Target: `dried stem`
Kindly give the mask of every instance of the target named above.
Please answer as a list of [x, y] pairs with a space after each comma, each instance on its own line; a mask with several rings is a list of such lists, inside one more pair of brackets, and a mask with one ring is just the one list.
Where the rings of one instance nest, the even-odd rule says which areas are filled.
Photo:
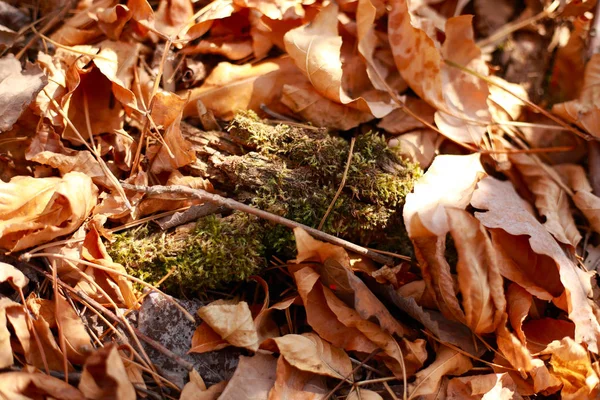
[[349, 250], [367, 257], [379, 263], [392, 266], [394, 262], [392, 258], [375, 252], [371, 250], [310, 227], [285, 218], [259, 209], [234, 200], [211, 193], [201, 189], [194, 189], [189, 187], [177, 185], [169, 186], [142, 186], [127, 184], [123, 183], [123, 187], [127, 189], [145, 193], [149, 195], [180, 194], [195, 197], [205, 202], [211, 203], [231, 209], [254, 215], [264, 219], [287, 227], [292, 229], [299, 228], [303, 229], [316, 238], [342, 247]]

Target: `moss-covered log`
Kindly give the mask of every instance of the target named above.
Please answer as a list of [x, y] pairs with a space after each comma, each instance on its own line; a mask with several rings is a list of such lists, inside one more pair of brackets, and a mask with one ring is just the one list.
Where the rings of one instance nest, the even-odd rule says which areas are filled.
[[[184, 123], [182, 131], [194, 145], [199, 160], [189, 168], [188, 173], [210, 179], [214, 186], [233, 198], [312, 227], [317, 227], [333, 199], [342, 179], [350, 148], [349, 141], [324, 129], [290, 125], [271, 125], [260, 120], [252, 112], [237, 115], [225, 132], [203, 132]], [[231, 281], [242, 280], [266, 264], [265, 259], [274, 254], [284, 259], [294, 257], [295, 249], [292, 232], [287, 228], [235, 213], [224, 218], [210, 217], [202, 218], [194, 228], [180, 228], [173, 232], [148, 231], [148, 227], [120, 235], [112, 248], [112, 255], [134, 273], [151, 281], [157, 281], [173, 266], [177, 267], [176, 278], [171, 280], [187, 292], [204, 287], [217, 287]], [[345, 186], [321, 230], [361, 245], [409, 255], [412, 251], [402, 221], [402, 206], [416, 179], [422, 175], [419, 167], [402, 159], [396, 150], [388, 147], [383, 137], [373, 133], [357, 135]], [[225, 258], [223, 250], [230, 249]]]

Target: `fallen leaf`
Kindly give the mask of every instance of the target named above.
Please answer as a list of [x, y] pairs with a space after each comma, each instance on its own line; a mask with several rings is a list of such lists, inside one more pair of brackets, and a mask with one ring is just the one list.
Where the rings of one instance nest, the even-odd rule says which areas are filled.
[[507, 312], [510, 323], [517, 336], [524, 345], [527, 341], [525, 335], [522, 329], [522, 325], [525, 319], [528, 315], [533, 302], [532, 296], [525, 289], [514, 283], [510, 283], [506, 291]]
[[0, 59], [0, 111], [0, 132], [9, 131], [23, 112], [36, 97], [48, 81], [41, 68], [37, 65], [27, 64], [25, 70], [22, 72], [21, 64], [11, 53]]
[[357, 388], [349, 394], [346, 398], [348, 400], [383, 400], [383, 398], [376, 392], [370, 390], [359, 388]]
[[19, 270], [12, 265], [0, 261], [0, 282], [8, 282], [12, 287], [22, 289], [29, 283], [29, 279]]
[[500, 275], [498, 261], [495, 250], [484, 227], [466, 211], [448, 208], [446, 212], [448, 216], [450, 227], [458, 255], [458, 261], [456, 267], [466, 323], [473, 332], [481, 334], [493, 332], [499, 324], [506, 307], [506, 302], [503, 291], [503, 279]]
[[586, 64], [584, 78], [581, 90], [577, 99], [553, 105], [552, 112], [570, 122], [574, 123], [588, 132], [593, 136], [600, 137], [600, 123], [598, 122], [600, 117], [600, 106], [595, 95], [596, 87], [598, 85], [600, 77], [600, 54], [594, 54]]
[[597, 396], [600, 381], [598, 376], [592, 367], [589, 355], [585, 348], [572, 340], [571, 338], [566, 337], [561, 340], [552, 342], [548, 348], [542, 353], [547, 354], [551, 354], [550, 362], [551, 368], [551, 373], [563, 383], [563, 387], [561, 391], [561, 398], [566, 399], [572, 399], [593, 398]]
[[460, 375], [470, 370], [473, 366], [468, 357], [444, 345], [440, 345], [436, 352], [436, 358], [434, 362], [426, 368], [418, 372], [415, 377], [415, 381], [409, 385], [409, 389], [410, 397], [422, 396], [436, 393], [439, 389], [442, 377], [446, 375]]
[[376, 98], [359, 97], [355, 99], [350, 97], [342, 85], [343, 76], [341, 56], [342, 38], [338, 33], [337, 22], [338, 6], [332, 3], [322, 9], [311, 23], [291, 30], [284, 37], [286, 51], [313, 86], [319, 94], [328, 99], [337, 103], [347, 105], [363, 112], [368, 112], [379, 118], [384, 116], [397, 107], [389, 102]]
[[252, 357], [240, 356], [238, 365], [232, 377], [218, 400], [238, 400], [242, 399], [255, 400], [263, 400], [268, 398], [268, 393], [274, 385], [276, 381], [276, 377], [277, 359], [270, 355], [259, 352]]
[[110, 344], [93, 353], [88, 357], [84, 367], [78, 387], [81, 392], [89, 399], [99, 399], [113, 398], [121, 400], [136, 400], [136, 392], [131, 382], [129, 381], [127, 373], [115, 345]]
[[543, 351], [554, 341], [560, 341], [566, 337], [573, 339], [575, 335], [575, 326], [572, 322], [564, 320], [559, 320], [552, 318], [543, 318], [525, 321], [523, 324], [522, 329], [527, 340], [527, 346], [531, 353], [539, 353]]
[[85, 400], [86, 396], [77, 389], [62, 380], [53, 377], [42, 373], [18, 372], [5, 372], [0, 375], [0, 395], [6, 399], [33, 400], [50, 398], [64, 400]]
[[417, 95], [438, 110], [435, 115], [435, 122], [444, 135], [457, 142], [479, 144], [485, 131], [485, 126], [491, 119], [487, 103], [489, 91], [486, 83], [477, 77], [446, 64], [445, 59], [487, 76], [487, 67], [481, 57], [481, 52], [475, 43], [471, 24], [472, 16], [461, 16], [448, 19], [445, 29], [445, 40], [442, 45], [438, 40], [432, 21], [416, 15], [415, 10], [421, 3], [413, 0], [393, 0], [391, 4], [391, 9], [388, 20], [388, 33], [392, 51], [397, 66], [402, 76]]
[[226, 380], [214, 385], [207, 389], [206, 385], [197, 371], [194, 368], [190, 373], [190, 380], [184, 387], [178, 400], [215, 400], [221, 395], [227, 384]]
[[198, 310], [198, 316], [207, 324], [223, 339], [233, 346], [245, 348], [252, 351], [257, 351], [259, 346], [258, 340], [258, 336], [250, 310], [246, 302], [232, 303], [220, 300], [217, 300], [206, 306], [202, 307]]
[[556, 173], [548, 166], [544, 164], [538, 157], [525, 154], [512, 154], [510, 158], [511, 163], [518, 169], [525, 181], [529, 190], [535, 195], [535, 205], [541, 215], [545, 217], [544, 226], [559, 242], [576, 247], [582, 238], [575, 224], [574, 218], [571, 213], [567, 195], [563, 189], [556, 183], [556, 179], [560, 180]]
[[492, 374], [455, 378], [449, 381], [447, 392], [447, 399], [482, 400], [520, 400], [524, 398], [517, 392], [517, 387], [515, 383], [512, 379], [509, 374], [505, 373], [499, 374]]
[[93, 348], [91, 343], [91, 339], [79, 315], [77, 315], [65, 298], [59, 295], [55, 298], [56, 304], [55, 308], [57, 312], [56, 317], [57, 323], [60, 328], [65, 340], [67, 358], [74, 364], [84, 364], [86, 360]]
[[336, 261], [343, 267], [350, 268], [350, 260], [346, 250], [339, 246], [324, 242], [315, 239], [303, 229], [298, 227], [294, 229], [294, 233], [297, 251], [296, 259], [292, 262], [299, 263], [310, 261], [316, 261], [322, 263], [329, 259]]
[[277, 362], [277, 369], [276, 380], [273, 387], [269, 393], [268, 400], [318, 400], [325, 399], [329, 391], [322, 378], [309, 372], [303, 371], [290, 365], [283, 356], [280, 356]]
[[220, 335], [213, 330], [208, 323], [203, 323], [197, 327], [192, 337], [189, 353], [204, 353], [219, 350], [230, 345], [226, 340], [222, 339]]
[[88, 176], [77, 172], [66, 173], [62, 178], [34, 178], [23, 176], [17, 176], [7, 183], [0, 182], [0, 246], [15, 251], [25, 249], [75, 231], [88, 216], [96, 203], [97, 195], [97, 189]]
[[525, 345], [511, 332], [507, 328], [506, 324], [508, 316], [505, 313], [496, 330], [496, 338], [498, 349], [507, 361], [525, 377], [525, 372], [529, 372], [533, 369], [532, 358], [531, 354]]
[[351, 379], [352, 366], [349, 356], [342, 350], [321, 339], [319, 336], [313, 333], [307, 333], [302, 335], [290, 334], [276, 338], [269, 339], [262, 344], [268, 346], [273, 342], [283, 358], [291, 365], [300, 370], [339, 379]]
[[598, 354], [598, 341], [600, 337], [600, 326], [594, 314], [588, 299], [588, 295], [591, 291], [590, 277], [575, 266], [552, 237], [527, 209], [526, 203], [518, 196], [512, 185], [508, 182], [502, 182], [490, 177], [481, 180], [471, 199], [471, 204], [476, 208], [489, 211], [485, 212], [476, 212], [475, 216], [488, 228], [499, 228], [514, 236], [523, 235], [528, 235], [531, 248], [536, 253], [550, 257], [554, 260], [559, 271], [561, 281], [565, 288], [569, 309], [569, 317], [575, 324], [575, 342], [580, 343], [585, 343], [590, 351]]
[[11, 345], [11, 334], [8, 328], [7, 323], [6, 308], [15, 306], [20, 307], [20, 305], [5, 297], [0, 298], [0, 368], [6, 368], [12, 366], [14, 362], [12, 346]]

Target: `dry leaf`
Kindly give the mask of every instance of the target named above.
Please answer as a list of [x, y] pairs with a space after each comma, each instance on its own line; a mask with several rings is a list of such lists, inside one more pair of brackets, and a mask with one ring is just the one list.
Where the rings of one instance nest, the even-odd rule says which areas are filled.
[[129, 381], [127, 373], [115, 345], [110, 344], [105, 347], [98, 350], [88, 357], [82, 373], [80, 382], [78, 388], [88, 399], [101, 399], [112, 398], [122, 400], [136, 400], [136, 392], [131, 382]]
[[560, 341], [566, 337], [573, 339], [575, 334], [575, 326], [572, 322], [564, 320], [559, 320], [552, 318], [543, 318], [525, 321], [523, 324], [523, 331], [527, 340], [527, 346], [532, 353], [539, 353], [543, 351], [554, 341]]
[[473, 366], [468, 357], [444, 345], [440, 345], [436, 352], [436, 358], [434, 362], [426, 368], [418, 372], [415, 377], [415, 381], [409, 385], [409, 392], [411, 397], [427, 395], [437, 393], [439, 389], [442, 377], [446, 375], [460, 375], [470, 370]]
[[56, 316], [57, 324], [61, 329], [65, 339], [67, 359], [75, 364], [84, 364], [92, 349], [91, 339], [82, 321], [65, 298], [59, 295], [55, 300], [57, 304], [55, 308], [57, 312]]
[[544, 354], [551, 354], [550, 363], [551, 367], [551, 373], [563, 383], [563, 387], [561, 391], [561, 398], [566, 399], [574, 399], [595, 398], [598, 394], [598, 386], [600, 381], [598, 376], [592, 367], [589, 355], [585, 348], [572, 340], [571, 338], [566, 337], [559, 341], [554, 341], [550, 345], [544, 352]]
[[567, 194], [564, 191], [555, 181], [560, 179], [549, 166], [543, 164], [538, 157], [525, 154], [514, 154], [510, 156], [510, 160], [516, 167], [523, 177], [527, 185], [528, 189], [532, 191], [535, 196], [535, 205], [541, 215], [546, 218], [544, 226], [558, 241], [576, 247], [581, 239], [581, 235], [577, 229], [574, 219], [571, 213]]
[[309, 372], [303, 371], [294, 367], [288, 363], [284, 357], [280, 356], [277, 362], [277, 372], [275, 384], [269, 393], [268, 400], [324, 400], [329, 391], [324, 380], [320, 377]]
[[447, 390], [447, 399], [458, 400], [480, 400], [521, 400], [524, 398], [517, 392], [517, 386], [508, 373], [500, 373], [498, 374], [493, 374], [456, 378], [450, 380]]
[[506, 307], [506, 302], [503, 291], [503, 280], [499, 271], [498, 259], [495, 250], [485, 229], [480, 223], [466, 211], [448, 208], [446, 211], [450, 225], [450, 230], [452, 234], [458, 255], [458, 261], [456, 267], [466, 323], [473, 332], [481, 334], [493, 332], [499, 324]]
[[5, 372], [0, 375], [0, 396], [6, 399], [33, 400], [44, 399], [75, 400], [86, 400], [86, 397], [78, 390], [64, 381], [42, 373], [16, 372]]
[[74, 232], [88, 216], [96, 203], [97, 195], [97, 189], [88, 176], [78, 172], [71, 172], [66, 174], [61, 178], [35, 178], [20, 176], [14, 178], [8, 183], [0, 182], [0, 246], [15, 251], [20, 250], [55, 239], [57, 237]]
[[600, 105], [595, 94], [600, 77], [600, 54], [594, 54], [586, 64], [583, 84], [578, 98], [564, 103], [555, 104], [552, 109], [553, 112], [568, 121], [574, 123], [588, 132], [593, 136], [600, 137]]
[[221, 300], [217, 300], [206, 306], [202, 307], [198, 310], [198, 316], [207, 324], [223, 339], [233, 346], [245, 348], [252, 351], [258, 350], [259, 345], [258, 340], [258, 336], [250, 310], [246, 302], [241, 302], [234, 304]]
[[259, 352], [252, 357], [240, 356], [238, 365], [232, 377], [218, 400], [238, 400], [242, 399], [255, 400], [264, 400], [268, 398], [268, 394], [276, 380], [277, 359], [270, 355]]
[[29, 283], [29, 279], [19, 270], [12, 265], [0, 261], [0, 283], [5, 282], [9, 282], [12, 287], [22, 289]]
[[357, 388], [349, 394], [346, 398], [348, 400], [383, 400], [383, 398], [376, 392], [370, 390], [359, 388]]
[[[341, 56], [342, 38], [338, 33], [337, 22], [338, 6], [332, 3], [322, 9], [311, 23], [291, 30], [284, 37], [286, 51], [308, 79], [318, 93], [329, 100], [355, 108], [360, 111], [370, 113], [379, 118], [385, 116], [395, 108], [389, 100], [385, 101], [375, 98], [359, 97], [355, 99], [349, 96], [342, 84], [343, 76]], [[364, 93], [354, 94], [360, 97]]]
[[520, 286], [514, 283], [510, 283], [506, 292], [507, 310], [508, 318], [512, 327], [516, 334], [523, 344], [526, 344], [526, 338], [522, 328], [523, 322], [528, 315], [533, 302], [532, 296], [524, 289]]
[[577, 343], [585, 343], [590, 351], [598, 353], [598, 341], [600, 337], [600, 326], [594, 314], [588, 299], [588, 295], [591, 291], [590, 277], [579, 269], [575, 265], [565, 254], [552, 237], [527, 209], [526, 203], [518, 196], [512, 185], [508, 182], [501, 182], [492, 177], [488, 177], [479, 182], [477, 190], [473, 194], [471, 204], [476, 208], [489, 211], [485, 212], [476, 212], [475, 216], [488, 228], [499, 228], [514, 236], [523, 235], [529, 236], [529, 244], [534, 252], [552, 258], [556, 263], [560, 275], [560, 279], [565, 288], [569, 309], [569, 317], [575, 324], [575, 339]]
[[394, 0], [391, 4], [392, 8], [388, 20], [388, 35], [396, 64], [402, 76], [417, 95], [437, 109], [435, 120], [438, 127], [444, 135], [457, 142], [479, 144], [485, 131], [485, 124], [491, 120], [487, 105], [488, 89], [487, 84], [481, 79], [444, 63], [445, 59], [487, 76], [487, 67], [481, 57], [481, 52], [474, 42], [470, 16], [460, 16], [447, 20], [443, 45], [439, 42], [432, 21], [417, 15], [414, 8], [419, 6], [420, 2], [413, 0]]
[[6, 308], [11, 307], [21, 307], [20, 305], [5, 297], [0, 298], [0, 368], [6, 368], [12, 366], [14, 361], [13, 356], [13, 352], [11, 344], [11, 334], [8, 328], [7, 323]]
[[189, 382], [184, 387], [181, 393], [179, 400], [216, 400], [223, 391], [227, 384], [227, 382], [223, 381], [214, 385], [212, 385], [208, 390], [203, 380], [197, 371], [194, 369], [189, 373], [190, 378]]
[[268, 339], [264, 344], [268, 346], [273, 342], [281, 354], [289, 364], [300, 370], [339, 379], [351, 379], [352, 365], [349, 357], [344, 351], [332, 345], [313, 333], [307, 333], [302, 335], [290, 334], [278, 338]]
[[207, 323], [203, 323], [197, 327], [192, 337], [191, 346], [189, 353], [202, 353], [219, 350], [229, 346], [228, 342], [221, 338], [221, 336], [217, 333], [207, 324]]
[[513, 333], [509, 331], [506, 325], [508, 316], [505, 313], [497, 328], [496, 333], [496, 338], [498, 349], [503, 355], [506, 360], [525, 377], [524, 373], [533, 370], [532, 358], [531, 354], [525, 346]]
[[36, 97], [48, 81], [41, 68], [37, 65], [28, 64], [23, 72], [20, 63], [13, 54], [10, 54], [0, 59], [0, 132], [9, 131], [27, 107]]
[[322, 263], [329, 259], [334, 260], [344, 267], [350, 268], [350, 260], [346, 250], [339, 246], [324, 242], [315, 239], [303, 229], [298, 227], [294, 229], [295, 238], [297, 250], [297, 254], [296, 259], [292, 262], [299, 263], [310, 261], [316, 261]]

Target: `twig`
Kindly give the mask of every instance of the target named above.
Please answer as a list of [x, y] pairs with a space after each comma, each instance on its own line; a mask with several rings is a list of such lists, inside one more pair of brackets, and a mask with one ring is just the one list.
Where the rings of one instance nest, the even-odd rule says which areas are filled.
[[[352, 378], [355, 372], [364, 364], [369, 361], [369, 360], [380, 352], [381, 352], [381, 349], [375, 349], [358, 365], [342, 380], [325, 396], [325, 400], [326, 400], [330, 399], [333, 394], [343, 385], [343, 383], [347, 382], [349, 378]], [[356, 386], [356, 384], [352, 385]]]
[[334, 196], [334, 197], [325, 213], [320, 222], [317, 229], [321, 230], [329, 215], [333, 208], [345, 185], [346, 180], [353, 156], [353, 151], [356, 138], [352, 137], [351, 139], [348, 157], [342, 179], [337, 191]]
[[387, 265], [394, 265], [393, 258], [371, 251], [363, 247], [318, 230], [285, 218], [242, 203], [235, 200], [223, 197], [206, 191], [201, 189], [194, 189], [189, 187], [177, 185], [169, 186], [142, 186], [123, 183], [123, 187], [128, 190], [132, 190], [158, 196], [171, 193], [187, 195], [191, 197], [195, 197], [203, 201], [257, 216], [264, 219], [287, 227], [292, 229], [297, 228], [302, 228], [316, 238], [342, 247], [346, 249], [370, 258], [374, 261]]

